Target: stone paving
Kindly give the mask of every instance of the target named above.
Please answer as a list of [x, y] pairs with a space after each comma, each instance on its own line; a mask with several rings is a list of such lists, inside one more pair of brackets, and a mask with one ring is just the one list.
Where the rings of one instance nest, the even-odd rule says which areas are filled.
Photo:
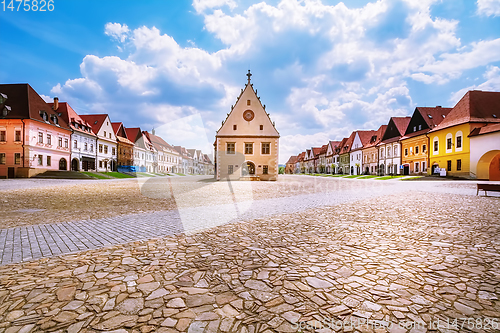
[[[318, 332], [346, 331], [351, 332], [500, 332], [500, 213], [498, 199], [472, 196], [468, 187], [439, 187], [439, 191], [422, 184], [419, 191], [397, 185], [387, 188], [387, 192], [357, 197], [355, 193], [344, 193], [334, 207], [321, 207], [307, 194], [294, 201], [289, 197], [281, 203], [297, 209], [281, 215], [249, 215], [253, 220], [213, 227], [199, 232], [138, 241], [20, 263], [0, 266], [0, 332], [236, 332], [240, 333], [313, 331]], [[295, 207], [301, 200], [315, 208], [303, 210]], [[152, 227], [150, 236], [157, 232]]]
[[[465, 187], [452, 188], [423, 183], [389, 182], [372, 181], [372, 186], [350, 188], [349, 186], [340, 189], [336, 187], [319, 189], [321, 194], [313, 193], [277, 198], [269, 198], [265, 200], [252, 200], [251, 191], [244, 187], [233, 189], [234, 193], [239, 194], [241, 200], [226, 204], [214, 204], [210, 195], [214, 187], [200, 187], [203, 191], [197, 195], [196, 207], [192, 207], [193, 188], [187, 192], [174, 186], [172, 192], [167, 187], [172, 185], [165, 180], [149, 180], [142, 184], [144, 195], [159, 196], [158, 191], [153, 193], [152, 188], [160, 188], [159, 193], [164, 196], [172, 196], [176, 198], [178, 209], [174, 210], [133, 214], [109, 218], [91, 219], [81, 221], [25, 226], [0, 230], [0, 265], [35, 259], [139, 240], [176, 234], [184, 232], [190, 233], [222, 224], [265, 217], [285, 213], [293, 213], [316, 207], [329, 206], [394, 193], [402, 193], [415, 189], [439, 192], [473, 194], [473, 189]], [[353, 185], [357, 180], [346, 180], [328, 179], [333, 184], [341, 182]], [[216, 196], [217, 200], [226, 199], [232, 197], [229, 192], [226, 196]], [[224, 183], [211, 184], [220, 188]], [[244, 198], [250, 192], [250, 198]]]

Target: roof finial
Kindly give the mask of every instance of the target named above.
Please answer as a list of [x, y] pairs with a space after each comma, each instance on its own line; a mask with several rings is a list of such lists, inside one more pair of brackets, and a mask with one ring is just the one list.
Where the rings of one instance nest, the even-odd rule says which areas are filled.
[[248, 84], [250, 84], [252, 73], [251, 75], [250, 70], [247, 71], [249, 72], [245, 75], [248, 77]]

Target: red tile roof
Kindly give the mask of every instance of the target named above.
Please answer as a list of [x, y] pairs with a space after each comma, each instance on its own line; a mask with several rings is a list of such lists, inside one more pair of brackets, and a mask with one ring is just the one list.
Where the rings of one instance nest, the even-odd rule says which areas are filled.
[[410, 115], [406, 117], [393, 117], [391, 118], [396, 126], [401, 136], [405, 134], [407, 127], [411, 119]]
[[500, 131], [500, 123], [490, 123], [485, 126], [481, 127], [474, 128], [469, 137], [481, 135], [491, 133]]
[[157, 136], [148, 132], [145, 132], [148, 138], [157, 149], [160, 148], [166, 148], [166, 149], [174, 151], [175, 149], [161, 138], [160, 136]]
[[320, 150], [318, 154], [326, 154], [326, 153], [328, 149], [328, 144], [323, 145], [320, 149]]
[[142, 137], [142, 132], [140, 128], [124, 128], [128, 139], [133, 142], [136, 142], [141, 135]]
[[304, 159], [306, 152], [304, 152], [300, 153], [297, 157], [297, 162], [301, 162], [305, 160]]
[[[57, 116], [58, 128], [70, 130], [68, 123], [58, 115], [58, 112], [53, 110], [51, 106], [43, 100], [33, 88], [28, 84], [0, 84], [0, 92], [7, 96], [7, 99], [4, 104], [12, 109], [11, 110], [4, 119], [30, 119], [56, 126], [52, 118]], [[40, 111], [44, 111], [48, 116], [48, 121], [43, 120]]]
[[104, 122], [108, 115], [106, 114], [94, 114], [90, 115], [80, 115], [80, 117], [88, 123], [89, 123], [92, 128], [92, 130], [96, 136], [102, 126], [103, 122]]
[[430, 129], [432, 129], [441, 123], [450, 112], [451, 112], [452, 108], [445, 108], [441, 107], [437, 106], [439, 107], [417, 107], [416, 110], [418, 110], [426, 122]]
[[340, 145], [341, 141], [329, 141], [328, 145], [332, 146], [331, 147], [331, 150], [333, 154], [335, 154], [336, 148]]
[[288, 164], [295, 164], [297, 162], [298, 156], [291, 156], [287, 162], [285, 163]]
[[[58, 102], [58, 109], [54, 112], [60, 113], [62, 118], [67, 122], [72, 130], [89, 135], [96, 136], [92, 131], [91, 125], [77, 114], [67, 102]], [[86, 127], [90, 128], [90, 132], [83, 129], [82, 126], [86, 126]], [[55, 103], [48, 103], [53, 109]], [[72, 123], [79, 123], [78, 128]]]
[[313, 158], [317, 158], [320, 153], [320, 152], [322, 149], [322, 147], [312, 147], [312, 152]]
[[342, 154], [350, 152], [356, 133], [356, 131], [353, 131], [349, 137], [345, 142], [343, 146], [341, 148], [340, 154]]
[[475, 91], [468, 91], [462, 98], [453, 108], [451, 112], [446, 117], [438, 126], [433, 129], [434, 131], [470, 122], [491, 123], [496, 123], [500, 122], [500, 92], [490, 92], [473, 90]]
[[374, 133], [365, 146], [364, 144], [364, 148], [367, 148], [375, 146], [381, 141], [387, 127], [387, 125], [381, 125], [377, 131], [374, 131]]

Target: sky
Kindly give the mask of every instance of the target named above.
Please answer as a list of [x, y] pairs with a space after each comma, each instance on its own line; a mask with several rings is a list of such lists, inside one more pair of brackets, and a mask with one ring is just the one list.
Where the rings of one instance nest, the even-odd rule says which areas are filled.
[[411, 115], [416, 106], [453, 106], [469, 89], [500, 91], [500, 0], [454, 0], [302, 1], [196, 0], [190, 1], [53, 0], [53, 11], [26, 11], [13, 0], [13, 11], [7, 0], [0, 7], [0, 83], [29, 83], [47, 102], [56, 96], [68, 103], [80, 114], [107, 113], [112, 120], [145, 130], [157, 129], [170, 144], [206, 150], [246, 82], [248, 68], [253, 73], [252, 82], [280, 134], [280, 163], [308, 148], [346, 137], [354, 130], [375, 129], [388, 122], [391, 116]]

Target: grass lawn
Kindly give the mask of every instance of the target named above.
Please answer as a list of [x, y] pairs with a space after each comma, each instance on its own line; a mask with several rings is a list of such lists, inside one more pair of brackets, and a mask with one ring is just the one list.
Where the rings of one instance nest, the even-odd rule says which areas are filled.
[[154, 177], [156, 176], [147, 173], [141, 172], [137, 172], [136, 174], [137, 176], [146, 177]]
[[94, 178], [101, 179], [109, 179], [109, 177], [107, 177], [98, 173], [88, 172], [82, 172], [82, 173]]
[[404, 180], [409, 180], [423, 178], [423, 176], [411, 176], [413, 177], [408, 177], [400, 180], [406, 181]]
[[361, 175], [350, 175], [348, 176], [343, 177], [345, 178], [358, 178], [363, 176]]
[[360, 179], [370, 179], [380, 177], [376, 175], [365, 175], [359, 178]]
[[126, 174], [125, 174], [118, 172], [104, 172], [100, 174], [103, 174], [111, 177], [118, 178], [134, 178], [136, 177]]
[[377, 178], [378, 180], [382, 180], [395, 179], [405, 177], [404, 175], [397, 175], [393, 176], [385, 176]]
[[185, 174], [181, 173], [175, 173], [176, 175], [181, 176], [187, 176]]

